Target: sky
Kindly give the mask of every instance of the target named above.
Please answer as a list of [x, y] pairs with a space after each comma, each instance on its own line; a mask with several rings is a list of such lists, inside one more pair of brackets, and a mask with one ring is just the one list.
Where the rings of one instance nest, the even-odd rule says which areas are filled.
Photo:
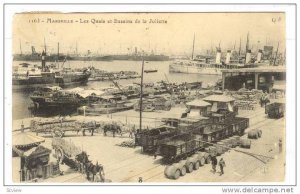
[[[266, 45], [272, 45], [276, 48], [279, 41], [279, 51], [284, 51], [285, 47], [285, 13], [88, 13], [17, 13], [13, 19], [13, 54], [21, 53], [30, 53], [33, 45], [38, 53], [44, 49], [44, 39], [46, 43], [48, 53], [57, 53], [57, 43], [59, 42], [59, 47], [60, 53], [71, 54], [76, 52], [76, 44], [78, 53], [86, 54], [89, 49], [93, 54], [118, 54], [133, 53], [136, 46], [139, 51], [143, 50], [147, 53], [154, 52], [157, 54], [178, 55], [191, 55], [192, 51], [194, 33], [195, 35], [195, 54], [200, 54], [211, 48], [215, 49], [220, 43], [221, 49], [225, 51], [234, 47], [238, 49], [240, 40], [244, 51], [248, 31], [249, 33], [250, 47], [254, 51]], [[150, 20], [158, 20], [162, 23], [150, 23]], [[58, 23], [52, 21], [63, 20]], [[98, 23], [102, 21], [106, 23]]]

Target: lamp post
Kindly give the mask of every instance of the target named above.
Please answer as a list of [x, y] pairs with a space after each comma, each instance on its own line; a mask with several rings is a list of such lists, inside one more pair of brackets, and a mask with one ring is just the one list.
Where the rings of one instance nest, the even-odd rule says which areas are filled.
[[142, 101], [143, 95], [143, 81], [144, 65], [144, 55], [142, 55], [142, 63], [141, 78], [140, 93], [140, 131], [142, 128], [142, 113], [143, 99]]

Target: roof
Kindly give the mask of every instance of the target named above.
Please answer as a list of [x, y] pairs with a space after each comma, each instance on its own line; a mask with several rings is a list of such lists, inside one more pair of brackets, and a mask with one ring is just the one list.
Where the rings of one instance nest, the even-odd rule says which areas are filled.
[[41, 137], [34, 135], [28, 132], [21, 132], [14, 135], [13, 136], [12, 140], [13, 140], [12, 144], [18, 148], [18, 147], [29, 146], [34, 146], [43, 142], [45, 142], [45, 139]]
[[47, 154], [51, 153], [51, 150], [43, 146], [39, 145], [38, 147], [33, 147], [25, 151], [19, 149], [15, 146], [12, 146], [12, 150], [19, 156], [22, 157], [37, 156], [41, 154]]
[[286, 70], [285, 66], [276, 66], [278, 67], [270, 66], [262, 66], [264, 67], [250, 68], [246, 68], [230, 69], [225, 69], [221, 70], [223, 74], [224, 73], [247, 73], [245, 72], [252, 73], [256, 73], [254, 72], [261, 73], [272, 72], [279, 73], [286, 72]]
[[200, 99], [196, 99], [190, 102], [186, 103], [187, 106], [191, 106], [202, 107], [211, 106], [211, 104]]
[[211, 95], [202, 99], [205, 101], [209, 101], [218, 102], [230, 102], [235, 101], [235, 99], [229, 96], [223, 95]]

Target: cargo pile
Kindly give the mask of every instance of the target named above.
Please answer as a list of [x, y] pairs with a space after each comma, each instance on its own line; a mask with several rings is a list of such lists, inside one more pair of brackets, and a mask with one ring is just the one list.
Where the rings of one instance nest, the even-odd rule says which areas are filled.
[[129, 141], [124, 141], [117, 145], [123, 147], [127, 147], [131, 148], [135, 147], [135, 143], [134, 140], [127, 140]]
[[60, 154], [63, 154], [68, 157], [73, 157], [81, 153], [81, 149], [76, 146], [72, 141], [68, 141], [64, 139], [60, 138], [53, 138], [52, 141], [52, 147], [56, 150], [64, 151]]
[[259, 90], [248, 90], [243, 88], [237, 91], [225, 91], [224, 94], [232, 97], [236, 99], [235, 104], [235, 105], [239, 107], [240, 110], [255, 110], [255, 108], [261, 98], [262, 94], [263, 96], [263, 91]]

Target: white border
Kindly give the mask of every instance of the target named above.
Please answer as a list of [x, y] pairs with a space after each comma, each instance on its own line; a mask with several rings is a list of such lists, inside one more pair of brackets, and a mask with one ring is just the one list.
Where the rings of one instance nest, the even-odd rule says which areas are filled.
[[[73, 12], [253, 12], [286, 12], [286, 38], [287, 60], [287, 96], [288, 100], [287, 105], [287, 121], [286, 125], [287, 139], [287, 152], [286, 179], [284, 183], [221, 183], [225, 185], [239, 184], [246, 185], [260, 184], [265, 185], [276, 185], [280, 184], [295, 185], [295, 148], [295, 105], [295, 63], [296, 65], [295, 56], [295, 7], [292, 5], [145, 5], [65, 5], [6, 5], [5, 10], [5, 64], [5, 91], [5, 125], [4, 129], [6, 133], [5, 142], [6, 147], [5, 158], [5, 184], [12, 185], [11, 169], [11, 139], [12, 117], [11, 106], [12, 96], [11, 79], [12, 49], [11, 45], [12, 27], [12, 17], [16, 12], [35, 11], [50, 11]], [[79, 193], [80, 190], [84, 192], [86, 187], [76, 187], [76, 189]], [[183, 183], [186, 185], [194, 185], [197, 183]], [[153, 190], [153, 187], [147, 187], [146, 190]], [[183, 190], [185, 187], [178, 188], [175, 190]], [[207, 185], [209, 183], [199, 183], [199, 186], [203, 184]], [[61, 187], [60, 191], [65, 187]], [[1, 169], [2, 167], [2, 160], [1, 162]], [[217, 183], [212, 183], [213, 185]]]

